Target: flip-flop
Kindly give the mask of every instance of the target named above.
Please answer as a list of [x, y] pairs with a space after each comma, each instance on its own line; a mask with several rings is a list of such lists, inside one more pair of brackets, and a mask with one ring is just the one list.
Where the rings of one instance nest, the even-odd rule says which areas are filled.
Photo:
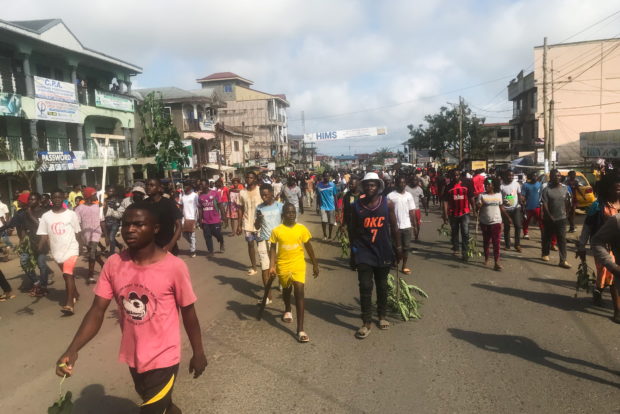
[[282, 317], [282, 321], [286, 323], [290, 323], [293, 321], [293, 317], [291, 312], [285, 312]]
[[69, 316], [74, 315], [74, 308], [71, 306], [65, 306], [61, 307], [61, 312], [66, 315]]
[[355, 335], [357, 338], [362, 339], [366, 338], [370, 333], [370, 328], [365, 327], [367, 326], [361, 326], [363, 327], [359, 328]]
[[16, 295], [12, 293], [8, 294], [6, 294], [0, 295], [0, 301], [4, 301], [12, 299], [16, 297]]
[[252, 269], [248, 270], [247, 274], [248, 276], [252, 276], [257, 274], [257, 271], [255, 269]]
[[409, 275], [411, 272], [412, 271], [408, 268], [405, 268], [400, 271], [404, 274]]
[[309, 337], [308, 336], [304, 331], [301, 331], [297, 333], [297, 338], [300, 343], [306, 343], [310, 341]]
[[390, 324], [387, 320], [383, 319], [380, 319], [378, 325], [379, 329], [381, 330], [385, 330], [389, 329], [390, 325]]

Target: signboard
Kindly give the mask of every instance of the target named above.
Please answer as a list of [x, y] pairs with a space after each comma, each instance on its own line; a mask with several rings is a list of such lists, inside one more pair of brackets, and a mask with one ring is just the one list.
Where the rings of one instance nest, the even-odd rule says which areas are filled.
[[35, 98], [36, 118], [40, 120], [46, 120], [73, 123], [80, 123], [79, 114], [79, 105], [76, 103], [71, 103], [59, 101], [55, 101], [39, 98]]
[[204, 120], [198, 123], [201, 131], [215, 131], [215, 124], [213, 120]]
[[581, 156], [587, 158], [599, 158], [616, 159], [620, 158], [620, 130], [612, 130], [608, 131], [600, 131], [580, 133], [580, 148]]
[[346, 130], [328, 131], [306, 134], [304, 136], [304, 142], [317, 142], [330, 141], [358, 137], [366, 137], [383, 135], [387, 134], [387, 127], [370, 127], [368, 128], [362, 128]]
[[46, 78], [35, 76], [34, 77], [35, 97], [48, 100], [55, 101], [73, 103], [77, 103], [76, 92], [76, 88], [74, 84]]
[[276, 167], [276, 163], [274, 162], [269, 162], [267, 165], [268, 170], [273, 171], [275, 171]]
[[471, 170], [486, 169], [487, 167], [487, 162], [485, 161], [471, 161]]
[[218, 151], [211, 151], [209, 152], [208, 153], [208, 163], [212, 163], [215, 164], [218, 162]]
[[384, 165], [386, 166], [390, 166], [397, 163], [398, 162], [398, 158], [397, 158], [393, 157], [395, 158], [385, 158], [384, 161]]
[[95, 89], [95, 106], [105, 108], [122, 111], [130, 112], [134, 112], [134, 103], [132, 99], [125, 97], [101, 91]]
[[42, 162], [39, 170], [42, 172], [53, 171], [62, 171], [83, 169], [87, 168], [84, 151], [69, 151], [57, 152], [39, 151], [38, 156]]
[[21, 110], [22, 106], [21, 101], [21, 96], [16, 94], [8, 93], [0, 93], [0, 116], [16, 116], [16, 117], [21, 115]]

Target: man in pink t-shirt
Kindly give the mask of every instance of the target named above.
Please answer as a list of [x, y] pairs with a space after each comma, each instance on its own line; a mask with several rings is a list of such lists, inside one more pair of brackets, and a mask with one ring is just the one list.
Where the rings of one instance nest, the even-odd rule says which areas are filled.
[[189, 366], [196, 379], [207, 366], [198, 319], [194, 308], [195, 296], [187, 267], [184, 262], [155, 244], [155, 235], [159, 226], [157, 212], [151, 203], [139, 202], [129, 206], [123, 215], [121, 233], [128, 248], [121, 253], [111, 256], [105, 264], [95, 288], [95, 299], [67, 350], [58, 360], [56, 372], [58, 376], [71, 375], [79, 350], [89, 342], [100, 329], [108, 306], [113, 298], [117, 302], [122, 335], [119, 359], [129, 365], [136, 390], [142, 398], [141, 413], [181, 412], [172, 402], [172, 391], [180, 361], [181, 345], [179, 315], [180, 310], [193, 353]]
[[200, 219], [201, 226], [207, 247], [207, 256], [212, 257], [214, 253], [214, 249], [212, 237], [216, 238], [220, 245], [220, 252], [224, 252], [224, 239], [221, 231], [222, 227], [222, 220], [220, 212], [221, 210], [219, 205], [221, 200], [219, 191], [213, 187], [214, 183], [211, 181], [208, 188], [204, 189], [198, 198], [198, 203], [201, 210]]

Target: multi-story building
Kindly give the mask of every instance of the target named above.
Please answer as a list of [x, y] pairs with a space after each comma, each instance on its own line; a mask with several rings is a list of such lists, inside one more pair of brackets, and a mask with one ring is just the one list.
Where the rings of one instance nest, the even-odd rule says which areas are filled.
[[[553, 99], [553, 106], [547, 105], [548, 126], [553, 129], [553, 145], [558, 154], [558, 163], [563, 164], [572, 164], [580, 161], [579, 144], [579, 136], [580, 132], [611, 130], [620, 128], [620, 101], [617, 94], [620, 89], [620, 38], [607, 39], [547, 45], [547, 98], [549, 102]], [[522, 71], [508, 86], [508, 97], [513, 103], [513, 117], [510, 123], [514, 125], [513, 148], [515, 152], [531, 151], [542, 148], [544, 144], [543, 93], [543, 46], [536, 46], [534, 50], [534, 70], [526, 76]]]
[[286, 96], [281, 94], [271, 94], [251, 89], [253, 82], [230, 72], [215, 73], [196, 81], [210, 93], [214, 93], [226, 103], [226, 107], [219, 110], [218, 121], [224, 125], [247, 131], [252, 134], [249, 145], [249, 153], [246, 158], [247, 165], [255, 165], [264, 164], [275, 160], [278, 166], [284, 166], [289, 160], [289, 145], [287, 135], [287, 117], [286, 110], [289, 106]]
[[490, 148], [488, 154], [488, 161], [494, 163], [492, 164], [510, 162], [513, 157], [512, 144], [513, 146], [512, 137], [514, 133], [514, 127], [509, 123], [486, 123], [481, 126], [489, 130], [490, 134], [487, 139]]
[[[6, 151], [1, 151], [0, 169], [9, 173], [3, 192], [31, 185], [20, 181], [18, 172], [39, 170], [33, 187], [40, 192], [49, 191], [56, 187], [65, 188], [73, 184], [90, 184], [101, 183], [103, 160], [107, 158], [108, 182], [127, 182], [140, 173], [142, 165], [148, 160], [136, 158], [136, 142], [133, 135], [134, 123], [134, 100], [130, 95], [132, 78], [143, 70], [135, 65], [85, 47], [60, 19], [24, 21], [0, 21], [0, 137], [6, 141]], [[97, 144], [105, 136], [111, 137], [111, 149], [100, 148]]]

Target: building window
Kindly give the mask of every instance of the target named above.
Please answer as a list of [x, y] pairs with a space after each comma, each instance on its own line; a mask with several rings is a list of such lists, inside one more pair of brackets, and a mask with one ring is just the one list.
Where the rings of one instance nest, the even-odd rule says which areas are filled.
[[239, 145], [239, 141], [234, 141], [234, 151], [236, 152], [240, 151]]
[[168, 119], [172, 118], [171, 117], [171, 107], [164, 107], [163, 110], [163, 115]]
[[224, 87], [224, 92], [228, 93], [232, 93], [232, 85], [230, 84], [225, 84]]

